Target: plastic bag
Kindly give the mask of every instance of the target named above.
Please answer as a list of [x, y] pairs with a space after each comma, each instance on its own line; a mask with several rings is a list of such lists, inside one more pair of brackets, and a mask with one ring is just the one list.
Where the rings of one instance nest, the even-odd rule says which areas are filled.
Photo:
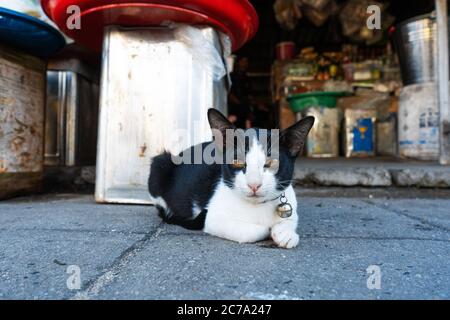
[[339, 8], [334, 0], [328, 2], [326, 6], [320, 10], [310, 6], [304, 6], [302, 10], [305, 16], [306, 17], [317, 27], [321, 26], [327, 21], [329, 17], [335, 14], [336, 14], [339, 9]]
[[40, 5], [39, 0], [22, 0], [18, 1], [4, 0], [0, 0], [0, 7], [1, 7], [15, 11], [32, 16], [39, 19], [44, 20], [47, 22], [48, 18], [43, 11]]
[[228, 74], [226, 63], [223, 63], [231, 53], [231, 42], [228, 36], [221, 34], [219, 36], [222, 52], [219, 51], [209, 39], [207, 39], [201, 29], [196, 27], [187, 25], [170, 23], [168, 26], [175, 29], [175, 38], [179, 41], [183, 43], [192, 51], [192, 55], [194, 59], [201, 62], [210, 69], [208, 70], [216, 82]]
[[[0, 0], [0, 7], [1, 7], [22, 13], [28, 15], [32, 16], [45, 22], [49, 24], [58, 29], [55, 23], [48, 18], [42, 8], [39, 0], [22, 0], [18, 1], [4, 0]], [[67, 37], [66, 40], [70, 40]]]
[[[386, 5], [378, 1], [366, 0], [349, 0], [343, 8], [339, 16], [343, 34], [352, 40], [358, 42], [364, 42], [368, 45], [372, 45], [381, 40], [386, 29], [393, 23], [395, 19], [385, 11]], [[367, 9], [370, 5], [378, 6], [382, 15], [381, 24], [381, 29], [379, 30], [375, 29], [371, 30], [367, 28], [366, 23], [369, 16]]]
[[40, 18], [42, 10], [41, 11], [40, 5], [37, 4], [36, 1], [28, 0], [15, 1], [7, 0], [0, 0], [0, 7], [1, 7], [19, 12], [36, 17], [36, 18]]
[[307, 5], [317, 10], [321, 10], [331, 1], [329, 0], [302, 0], [303, 4]]
[[301, 0], [277, 0], [274, 4], [273, 8], [275, 12], [275, 18], [282, 28], [289, 30], [293, 30], [296, 26], [298, 21], [302, 16], [300, 9], [301, 4], [302, 4]]

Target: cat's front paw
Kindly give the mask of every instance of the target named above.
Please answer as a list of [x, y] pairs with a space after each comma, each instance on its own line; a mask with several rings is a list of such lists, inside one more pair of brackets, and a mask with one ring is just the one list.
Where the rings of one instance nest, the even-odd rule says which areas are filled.
[[297, 246], [299, 242], [299, 235], [293, 230], [291, 225], [283, 223], [279, 223], [273, 227], [271, 232], [271, 236], [273, 240], [278, 246], [279, 247], [288, 249], [293, 248]]

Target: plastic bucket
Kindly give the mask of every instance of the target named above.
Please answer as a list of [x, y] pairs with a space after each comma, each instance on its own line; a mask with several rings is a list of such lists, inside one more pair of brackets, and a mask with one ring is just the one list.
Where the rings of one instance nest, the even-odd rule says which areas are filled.
[[276, 49], [276, 54], [277, 60], [288, 60], [293, 59], [295, 55], [295, 51], [296, 47], [294, 42], [281, 42], [277, 44]]

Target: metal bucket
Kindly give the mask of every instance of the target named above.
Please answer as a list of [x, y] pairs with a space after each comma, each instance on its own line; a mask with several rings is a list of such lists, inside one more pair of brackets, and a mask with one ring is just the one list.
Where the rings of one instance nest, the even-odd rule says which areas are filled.
[[99, 96], [99, 75], [95, 70], [77, 60], [70, 60], [49, 61], [47, 76], [47, 93], [45, 133], [45, 166], [82, 166], [95, 164], [97, 139]]
[[406, 86], [407, 85], [431, 82], [435, 80], [436, 35], [436, 23], [434, 14], [427, 14], [407, 20], [396, 26], [394, 34], [394, 43], [399, 59], [403, 83]]
[[[101, 84], [100, 112], [96, 175], [96, 201], [101, 202], [132, 203], [144, 204], [152, 202], [147, 189], [151, 158], [165, 150], [177, 153], [193, 144], [203, 142], [213, 138], [207, 120], [207, 110], [212, 107], [221, 108], [224, 112], [226, 105], [225, 77], [216, 82], [208, 70], [211, 66], [204, 59], [194, 56], [189, 46], [177, 39], [173, 29], [165, 28], [142, 28], [136, 29], [113, 27], [106, 28], [103, 51], [103, 60]], [[217, 32], [208, 26], [201, 29], [203, 45], [211, 44], [221, 53], [221, 46]], [[195, 40], [191, 45], [199, 44]]]
[[20, 53], [14, 50], [0, 46], [0, 199], [31, 191], [40, 190], [43, 174], [44, 123], [45, 77], [46, 65], [44, 61], [28, 55]]

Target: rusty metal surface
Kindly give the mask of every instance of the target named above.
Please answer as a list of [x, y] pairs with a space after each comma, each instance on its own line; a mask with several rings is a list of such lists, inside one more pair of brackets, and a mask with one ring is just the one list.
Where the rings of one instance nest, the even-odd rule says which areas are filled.
[[12, 173], [0, 173], [0, 199], [5, 199], [17, 196], [26, 195], [30, 193], [34, 193], [41, 192], [43, 188], [43, 172], [16, 172]]
[[[44, 116], [45, 82], [45, 63], [40, 60], [0, 46], [0, 191], [0, 198], [24, 189], [29, 189], [36, 185], [36, 175], [40, 176], [43, 170], [43, 138]], [[17, 184], [13, 177], [18, 176]], [[27, 183], [27, 175], [31, 176]]]
[[0, 48], [0, 172], [35, 172], [42, 171], [43, 141], [44, 97], [45, 82], [43, 68], [45, 68], [45, 64], [39, 60], [34, 59], [30, 57], [30, 61], [35, 61], [34, 68], [29, 65], [23, 65], [20, 60], [13, 57], [8, 53], [2, 52]]

